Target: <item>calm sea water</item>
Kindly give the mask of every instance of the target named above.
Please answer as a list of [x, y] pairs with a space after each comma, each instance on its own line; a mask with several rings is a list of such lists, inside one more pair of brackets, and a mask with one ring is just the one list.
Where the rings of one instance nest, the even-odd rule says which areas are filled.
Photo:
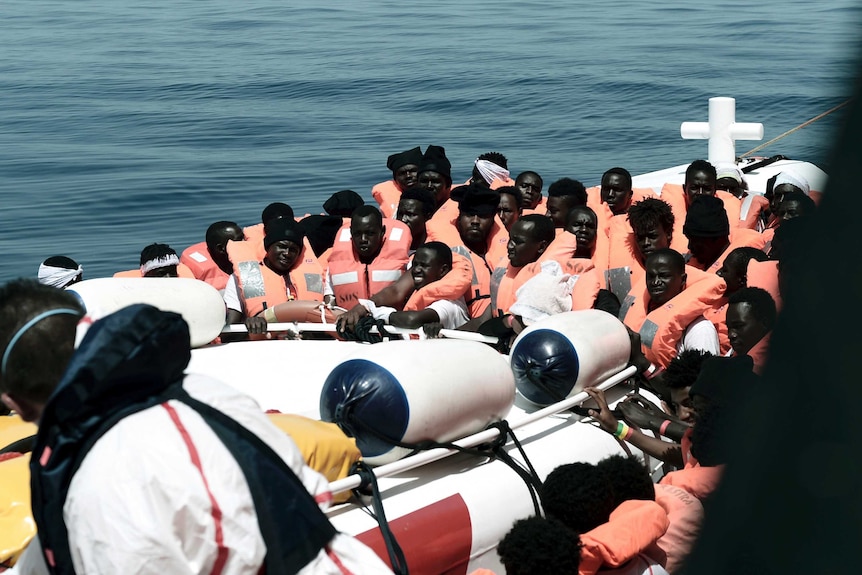
[[[384, 167], [387, 155], [416, 145], [444, 145], [457, 183], [467, 178], [477, 154], [494, 149], [505, 154], [514, 173], [529, 169], [541, 172], [547, 183], [566, 175], [594, 185], [604, 170], [618, 164], [640, 174], [706, 156], [706, 142], [680, 140], [680, 121], [705, 121], [709, 96], [735, 96], [738, 121], [763, 121], [767, 140], [847, 99], [855, 63], [860, 7], [849, 0], [823, 2], [764, 0], [758, 2], [665, 0], [661, 2], [555, 0], [510, 2], [440, 0], [433, 2], [189, 1], [143, 3], [124, 0], [83, 0], [76, 2], [4, 2], [0, 15], [0, 280], [34, 275], [43, 258], [63, 253], [83, 263], [86, 279], [136, 267], [141, 247], [158, 240], [180, 250], [202, 239], [208, 224], [221, 218], [256, 224], [264, 205], [285, 200], [299, 213], [320, 213], [323, 200], [338, 190], [351, 188], [370, 201], [370, 186], [391, 176]], [[824, 164], [840, 114], [835, 114], [764, 151]], [[758, 143], [738, 142], [737, 154]]]

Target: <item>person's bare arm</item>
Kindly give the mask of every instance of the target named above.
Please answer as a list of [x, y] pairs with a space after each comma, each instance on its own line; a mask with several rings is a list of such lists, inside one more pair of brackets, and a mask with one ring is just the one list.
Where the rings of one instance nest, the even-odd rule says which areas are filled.
[[416, 311], [409, 311], [393, 312], [389, 317], [388, 323], [393, 326], [398, 327], [415, 329], [429, 323], [440, 322], [439, 314], [434, 310], [430, 308], [425, 309]]
[[397, 308], [401, 308], [413, 292], [415, 290], [413, 277], [409, 272], [405, 272], [395, 282], [379, 291], [370, 298], [373, 303], [378, 306], [385, 306]]

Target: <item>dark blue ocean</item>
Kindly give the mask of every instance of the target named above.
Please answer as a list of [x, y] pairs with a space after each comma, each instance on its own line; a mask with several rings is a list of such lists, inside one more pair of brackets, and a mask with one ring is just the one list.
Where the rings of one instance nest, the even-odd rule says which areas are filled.
[[[68, 255], [84, 265], [86, 279], [136, 267], [141, 247], [158, 240], [180, 250], [202, 239], [208, 224], [221, 218], [256, 224], [265, 205], [284, 200], [299, 213], [321, 213], [321, 203], [332, 193], [349, 187], [370, 201], [371, 186], [390, 177], [385, 165], [388, 154], [418, 145], [444, 145], [457, 182], [467, 179], [476, 155], [493, 149], [508, 156], [511, 171], [536, 170], [549, 182], [566, 175], [594, 185], [604, 170], [619, 164], [638, 174], [706, 157], [706, 142], [680, 139], [681, 121], [706, 121], [709, 96], [735, 96], [738, 122], [764, 122], [766, 141], [847, 99], [855, 69], [860, 18], [859, 2], [762, 0], [758, 2], [665, 0], [661, 2], [551, 0], [508, 2], [439, 0], [434, 2], [189, 1], [145, 3], [122, 0], [80, 0], [74, 2], [4, 1], [0, 13], [0, 280], [34, 275], [45, 256]], [[838, 112], [760, 152], [810, 160], [827, 169], [831, 137], [842, 121]], [[738, 155], [758, 142], [737, 142]]]

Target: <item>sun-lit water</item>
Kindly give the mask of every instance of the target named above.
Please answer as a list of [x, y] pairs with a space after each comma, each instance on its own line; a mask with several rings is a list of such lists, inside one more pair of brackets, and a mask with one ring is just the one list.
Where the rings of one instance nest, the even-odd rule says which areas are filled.
[[[35, 273], [42, 258], [63, 253], [83, 263], [87, 279], [136, 267], [141, 247], [158, 240], [179, 250], [202, 239], [208, 223], [224, 218], [254, 224], [267, 203], [285, 200], [299, 213], [320, 213], [323, 200], [340, 189], [354, 189], [370, 202], [370, 186], [390, 177], [384, 164], [389, 153], [428, 143], [446, 146], [455, 182], [466, 180], [477, 154], [495, 149], [508, 156], [511, 171], [536, 170], [549, 182], [566, 175], [594, 185], [603, 170], [619, 164], [638, 174], [706, 156], [706, 142], [680, 140], [680, 121], [705, 121], [709, 96], [735, 96], [738, 122], [763, 121], [767, 140], [846, 100], [854, 68], [860, 9], [856, 2], [691, 2], [571, 1], [480, 2], [239, 2], [178, 0], [166, 5], [100, 0], [75, 2], [16, 2], [3, 4], [0, 49], [0, 249], [0, 280]], [[761, 152], [809, 160], [826, 168], [831, 134], [841, 120], [837, 113]], [[758, 143], [738, 142], [737, 154]]]

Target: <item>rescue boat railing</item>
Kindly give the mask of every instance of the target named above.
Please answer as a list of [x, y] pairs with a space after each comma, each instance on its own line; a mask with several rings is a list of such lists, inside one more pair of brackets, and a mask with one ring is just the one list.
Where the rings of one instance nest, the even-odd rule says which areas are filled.
[[[267, 323], [267, 331], [293, 331], [298, 333], [303, 331], [310, 332], [336, 332], [336, 324], [331, 324], [292, 322]], [[474, 332], [463, 331], [448, 329], [441, 329], [439, 333], [443, 337], [450, 339], [459, 339], [491, 344], [498, 344], [498, 338], [487, 336]], [[401, 328], [387, 325], [385, 328], [388, 333], [399, 335], [416, 335], [423, 336], [422, 329]], [[244, 324], [229, 324], [224, 327], [221, 333], [243, 333], [248, 331]], [[370, 332], [378, 333], [377, 328], [373, 327]]]
[[[374, 473], [377, 478], [387, 477], [413, 469], [447, 457], [459, 452], [457, 449], [435, 448], [373, 469]], [[516, 422], [509, 422], [509, 426], [513, 430], [519, 429], [544, 418], [562, 412], [586, 401], [590, 397], [584, 392], [579, 392], [571, 397], [526, 415]], [[468, 448], [492, 441], [498, 437], [501, 431], [497, 428], [490, 428], [451, 443], [462, 448]], [[630, 366], [600, 383], [592, 387], [603, 390], [609, 389], [635, 374], [637, 370], [634, 366]], [[333, 494], [350, 490], [359, 487], [361, 483], [360, 477], [355, 474], [330, 483], [330, 489]]]

